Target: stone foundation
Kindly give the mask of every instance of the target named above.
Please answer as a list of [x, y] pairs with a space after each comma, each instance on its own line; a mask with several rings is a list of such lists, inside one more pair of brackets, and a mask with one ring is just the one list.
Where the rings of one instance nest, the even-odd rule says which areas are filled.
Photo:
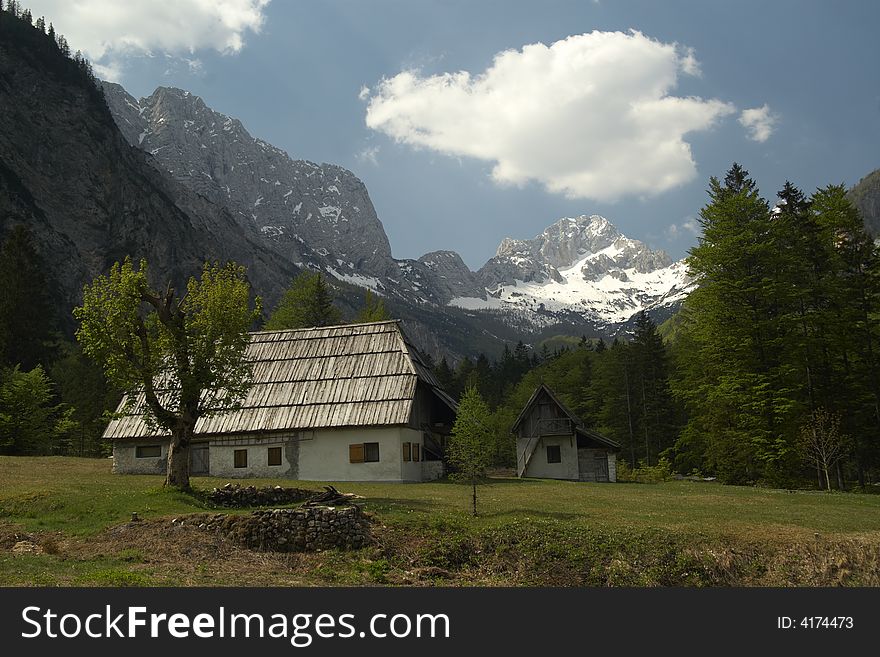
[[173, 525], [195, 526], [208, 531], [215, 531], [248, 548], [262, 551], [283, 552], [315, 551], [333, 548], [344, 549], [358, 549], [373, 542], [368, 519], [359, 506], [338, 507], [306, 507], [295, 509], [279, 509], [255, 511], [248, 515], [208, 514], [196, 514], [172, 521]]

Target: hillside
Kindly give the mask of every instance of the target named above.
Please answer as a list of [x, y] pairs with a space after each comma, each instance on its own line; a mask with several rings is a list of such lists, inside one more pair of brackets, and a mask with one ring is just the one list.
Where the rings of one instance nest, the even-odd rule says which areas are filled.
[[39, 252], [48, 267], [54, 298], [67, 322], [72, 322], [68, 311], [79, 301], [83, 284], [124, 256], [148, 259], [152, 270], [180, 285], [207, 260], [235, 260], [247, 265], [252, 285], [271, 299], [278, 296], [297, 268], [253, 240], [226, 211], [156, 172], [143, 152], [130, 148], [116, 127], [101, 93], [73, 61], [63, 56], [51, 38], [5, 12], [0, 12], [0, 104], [4, 109], [0, 130], [0, 239], [17, 224], [25, 224], [33, 235]]

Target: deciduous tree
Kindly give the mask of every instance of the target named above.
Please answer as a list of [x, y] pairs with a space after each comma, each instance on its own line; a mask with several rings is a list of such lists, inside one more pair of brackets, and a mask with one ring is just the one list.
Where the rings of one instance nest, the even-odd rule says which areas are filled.
[[493, 457], [494, 444], [490, 420], [491, 412], [476, 387], [471, 386], [464, 393], [461, 399], [447, 450], [447, 457], [456, 470], [455, 477], [472, 485], [472, 514], [477, 516], [477, 485], [480, 479], [484, 477]]
[[[127, 394], [131, 410], [141, 414], [149, 424], [170, 434], [166, 486], [189, 489], [189, 451], [196, 423], [200, 418], [228, 411], [240, 404], [251, 383], [251, 368], [244, 355], [249, 341], [248, 330], [260, 315], [260, 299], [250, 304], [250, 290], [244, 268], [233, 263], [223, 265], [206, 263], [200, 278], [190, 277], [185, 295], [179, 295], [169, 283], [164, 293], [153, 289], [149, 282], [146, 261], [136, 268], [128, 257], [122, 264], [115, 263], [108, 275], [99, 277], [85, 287], [83, 305], [73, 311], [82, 324], [76, 333], [85, 353], [101, 364], [109, 380]], [[144, 405], [131, 407], [139, 393], [143, 393]]]

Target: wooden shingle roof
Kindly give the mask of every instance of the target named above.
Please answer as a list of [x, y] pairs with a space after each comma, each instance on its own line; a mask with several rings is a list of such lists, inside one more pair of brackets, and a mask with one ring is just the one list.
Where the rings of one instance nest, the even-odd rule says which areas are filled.
[[[239, 410], [200, 419], [195, 428], [196, 435], [231, 434], [303, 430], [336, 427], [403, 425], [409, 420], [419, 381], [454, 411], [456, 404], [443, 390], [414, 347], [408, 342], [397, 321], [381, 322], [295, 330], [254, 332], [245, 357], [252, 362], [254, 383]], [[138, 412], [144, 405], [142, 394], [129, 413], [111, 421], [104, 433], [104, 438], [117, 439], [166, 435], [160, 430], [151, 430]]]

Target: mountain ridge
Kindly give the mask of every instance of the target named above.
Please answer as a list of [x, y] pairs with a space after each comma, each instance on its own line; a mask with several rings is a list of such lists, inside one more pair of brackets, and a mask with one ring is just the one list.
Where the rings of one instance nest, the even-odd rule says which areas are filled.
[[[539, 329], [556, 321], [604, 328], [625, 322], [631, 314], [668, 300], [671, 292], [687, 287], [679, 267], [653, 281], [651, 294], [638, 294], [635, 285], [621, 285], [617, 291], [605, 290], [599, 299], [577, 298], [590, 290], [590, 283], [601, 284], [610, 276], [624, 284], [636, 275], [667, 269], [673, 264], [666, 252], [650, 250], [643, 242], [623, 236], [609, 220], [595, 215], [559, 219], [531, 240], [503, 238], [494, 256], [477, 271], [471, 271], [454, 251], [433, 251], [415, 259], [394, 259], [390, 244], [364, 184], [352, 172], [332, 164], [318, 164], [291, 158], [285, 151], [252, 136], [238, 120], [209, 108], [201, 98], [181, 89], [162, 87], [138, 101], [117, 84], [103, 83], [111, 111], [130, 144], [147, 152], [179, 183], [229, 209], [243, 226], [297, 266], [320, 269], [336, 280], [367, 288], [416, 308], [430, 306], [442, 309], [515, 311], [518, 320]], [[527, 294], [535, 303], [510, 302], [524, 283], [532, 284]], [[557, 300], [564, 293], [551, 285], [566, 286], [569, 303], [555, 303], [553, 298], [541, 298], [543, 285]], [[576, 278], [560, 273], [585, 256]], [[669, 289], [660, 289], [668, 278]]]

